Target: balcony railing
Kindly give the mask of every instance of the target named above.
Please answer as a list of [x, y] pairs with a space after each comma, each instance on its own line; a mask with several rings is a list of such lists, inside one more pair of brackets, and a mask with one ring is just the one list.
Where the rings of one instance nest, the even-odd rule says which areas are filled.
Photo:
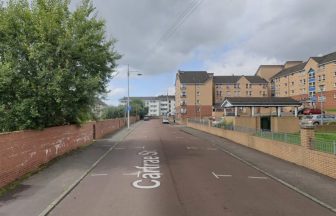
[[185, 94], [181, 94], [181, 98], [186, 98], [188, 96]]

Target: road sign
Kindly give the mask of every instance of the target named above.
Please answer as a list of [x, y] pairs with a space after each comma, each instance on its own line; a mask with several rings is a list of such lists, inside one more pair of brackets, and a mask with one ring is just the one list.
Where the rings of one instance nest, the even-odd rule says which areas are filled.
[[322, 96], [318, 97], [318, 102], [325, 102], [326, 98], [325, 96], [320, 97]]

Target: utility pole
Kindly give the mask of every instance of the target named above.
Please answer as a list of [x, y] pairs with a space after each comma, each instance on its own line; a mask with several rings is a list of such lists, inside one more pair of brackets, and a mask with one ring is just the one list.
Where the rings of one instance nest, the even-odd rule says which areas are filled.
[[129, 64], [128, 67], [127, 73], [128, 83], [128, 93], [127, 108], [127, 126], [129, 129], [130, 125], [130, 104], [129, 89], [129, 75], [130, 77]]
[[321, 94], [320, 98], [321, 108], [321, 125], [323, 125], [323, 116], [324, 118], [323, 111], [323, 98], [324, 100], [323, 95], [323, 88], [324, 87], [320, 86], [320, 90]]

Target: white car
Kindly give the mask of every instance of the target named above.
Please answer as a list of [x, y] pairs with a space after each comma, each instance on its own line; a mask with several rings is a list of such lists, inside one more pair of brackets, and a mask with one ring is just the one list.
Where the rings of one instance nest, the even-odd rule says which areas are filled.
[[301, 126], [316, 126], [322, 124], [322, 120], [324, 125], [324, 123], [327, 123], [332, 122], [336, 122], [336, 117], [332, 115], [323, 115], [322, 114], [323, 118], [321, 118], [321, 115], [317, 114], [313, 114], [315, 115], [308, 115], [303, 117], [300, 123]]
[[168, 118], [164, 117], [163, 116], [162, 123], [163, 124], [169, 124], [169, 122]]

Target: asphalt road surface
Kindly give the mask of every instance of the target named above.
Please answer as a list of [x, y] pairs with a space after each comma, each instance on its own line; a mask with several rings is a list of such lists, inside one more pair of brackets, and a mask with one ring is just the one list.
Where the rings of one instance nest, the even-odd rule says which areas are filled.
[[55, 207], [49, 215], [58, 216], [183, 216], [217, 216], [229, 215], [254, 216], [298, 215], [307, 216], [334, 215], [334, 213], [268, 177], [251, 167], [243, 163], [217, 148], [212, 144], [181, 131], [176, 127], [169, 125], [162, 125], [160, 120], [150, 120], [143, 123], [127, 136], [125, 140], [113, 149], [83, 181]]

